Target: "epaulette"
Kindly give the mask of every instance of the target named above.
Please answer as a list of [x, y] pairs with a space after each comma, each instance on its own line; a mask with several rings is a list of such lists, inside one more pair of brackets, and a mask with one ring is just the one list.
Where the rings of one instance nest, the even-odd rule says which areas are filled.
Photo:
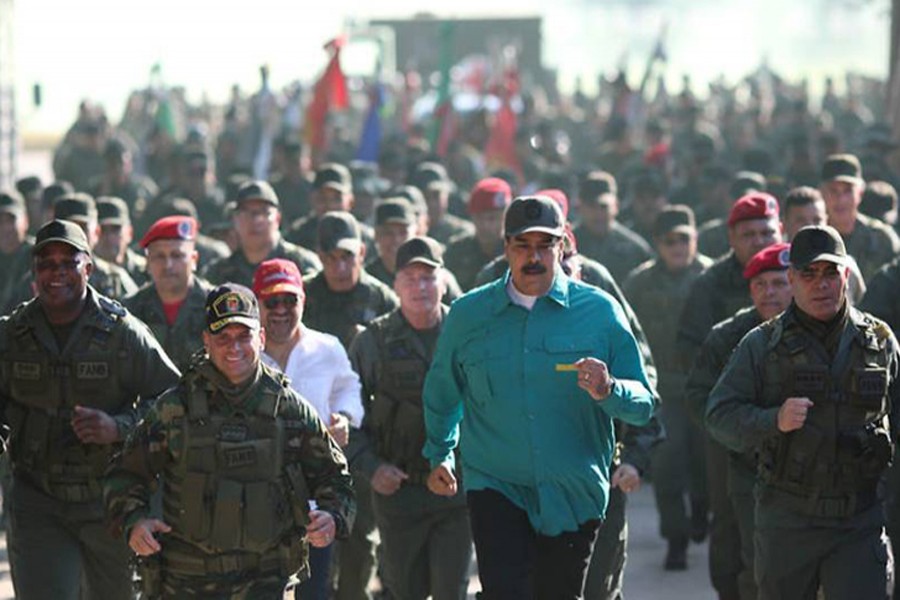
[[883, 342], [887, 340], [891, 337], [892, 333], [891, 329], [884, 321], [878, 320], [873, 320], [871, 327], [878, 339]]
[[127, 313], [126, 309], [117, 301], [98, 294], [98, 303], [103, 311], [107, 313], [116, 320], [124, 317]]

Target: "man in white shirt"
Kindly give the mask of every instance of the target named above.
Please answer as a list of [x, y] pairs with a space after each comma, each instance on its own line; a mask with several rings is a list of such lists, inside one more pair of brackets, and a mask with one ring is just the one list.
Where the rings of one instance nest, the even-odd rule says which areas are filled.
[[[266, 346], [262, 358], [268, 365], [278, 367], [290, 378], [292, 387], [313, 406], [335, 440], [342, 447], [347, 446], [350, 427], [360, 428], [363, 415], [359, 378], [352, 368], [345, 350], [337, 337], [308, 328], [301, 323], [305, 297], [300, 271], [294, 262], [283, 259], [271, 259], [261, 263], [254, 274], [253, 290], [259, 300], [261, 320], [266, 332]], [[298, 586], [296, 593], [298, 599], [324, 600], [328, 597], [329, 569], [333, 546], [310, 549], [310, 579]]]

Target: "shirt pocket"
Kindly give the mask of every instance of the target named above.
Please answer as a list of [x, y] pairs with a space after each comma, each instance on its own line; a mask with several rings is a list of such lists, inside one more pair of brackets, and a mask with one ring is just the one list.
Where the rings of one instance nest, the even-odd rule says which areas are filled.
[[477, 406], [485, 406], [494, 395], [502, 389], [502, 380], [509, 377], [510, 373], [511, 346], [508, 341], [502, 341], [483, 338], [469, 343], [462, 364], [462, 369], [466, 377], [469, 400]]
[[583, 358], [592, 357], [605, 361], [605, 359], [597, 355], [597, 340], [595, 336], [573, 335], [564, 335], [557, 334], [545, 336], [543, 345], [545, 351], [556, 364], [571, 364]]

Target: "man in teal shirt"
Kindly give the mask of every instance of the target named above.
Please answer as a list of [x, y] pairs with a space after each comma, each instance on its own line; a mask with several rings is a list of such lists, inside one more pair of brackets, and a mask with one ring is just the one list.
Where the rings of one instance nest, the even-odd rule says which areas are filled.
[[484, 599], [580, 598], [593, 542], [607, 506], [610, 467], [615, 447], [613, 417], [637, 426], [648, 422], [655, 405], [638, 347], [620, 305], [602, 290], [568, 279], [560, 265], [564, 219], [557, 204], [544, 196], [517, 198], [507, 210], [504, 220], [505, 252], [511, 269], [506, 277], [476, 289], [455, 302], [442, 332], [423, 392], [427, 437], [423, 453], [433, 468], [427, 484], [433, 493], [452, 496], [458, 487], [453, 449], [460, 443], [464, 479]]

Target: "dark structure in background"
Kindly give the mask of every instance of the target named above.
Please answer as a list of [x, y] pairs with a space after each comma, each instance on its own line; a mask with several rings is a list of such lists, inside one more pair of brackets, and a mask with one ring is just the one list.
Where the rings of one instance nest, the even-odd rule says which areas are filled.
[[517, 62], [523, 80], [542, 84], [552, 80], [556, 76], [542, 66], [543, 43], [542, 32], [542, 19], [537, 17], [477, 18], [440, 19], [432, 15], [419, 15], [410, 19], [376, 19], [369, 22], [370, 26], [385, 26], [394, 30], [396, 42], [396, 65], [399, 71], [414, 69], [424, 74], [440, 71], [440, 31], [442, 24], [453, 23], [453, 51], [454, 63], [470, 55], [483, 55], [492, 56], [503, 47], [511, 45], [518, 49]]
[[13, 48], [14, 0], [0, 0], [0, 188], [8, 189], [13, 186], [16, 176], [15, 170], [18, 150], [18, 133], [16, 121], [15, 100], [15, 70]]

